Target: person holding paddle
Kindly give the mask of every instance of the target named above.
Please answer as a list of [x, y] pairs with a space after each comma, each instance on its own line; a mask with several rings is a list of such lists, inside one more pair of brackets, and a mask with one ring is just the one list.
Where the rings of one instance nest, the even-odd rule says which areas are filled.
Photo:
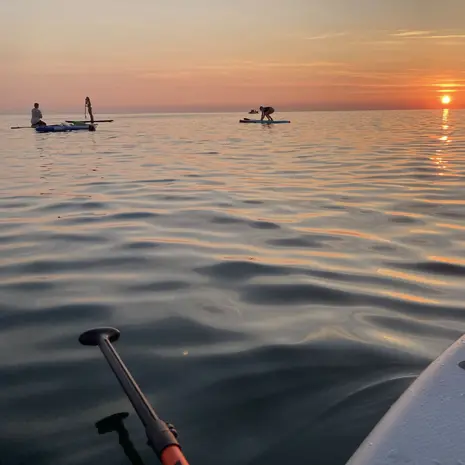
[[43, 116], [41, 111], [39, 108], [39, 103], [34, 103], [34, 107], [31, 111], [31, 127], [44, 126], [46, 126], [46, 122], [42, 121]]
[[273, 119], [270, 115], [275, 111], [273, 107], [266, 107], [260, 106], [260, 109], [262, 113], [261, 116], [261, 121], [266, 117], [269, 121], [273, 121]]
[[85, 117], [87, 112], [88, 113], [89, 113], [91, 123], [89, 126], [89, 131], [95, 131], [95, 127], [94, 123], [95, 123], [93, 114], [91, 102], [89, 97], [87, 96], [85, 99]]

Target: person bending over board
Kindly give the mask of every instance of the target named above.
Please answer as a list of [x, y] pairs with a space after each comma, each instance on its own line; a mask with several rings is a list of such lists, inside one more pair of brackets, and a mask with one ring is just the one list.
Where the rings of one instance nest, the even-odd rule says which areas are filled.
[[43, 116], [38, 103], [34, 103], [34, 107], [31, 111], [31, 127], [43, 126], [47, 124], [41, 120]]
[[273, 119], [270, 115], [275, 111], [273, 107], [266, 107], [260, 106], [260, 109], [262, 113], [261, 116], [261, 122], [265, 116], [268, 120], [273, 121]]

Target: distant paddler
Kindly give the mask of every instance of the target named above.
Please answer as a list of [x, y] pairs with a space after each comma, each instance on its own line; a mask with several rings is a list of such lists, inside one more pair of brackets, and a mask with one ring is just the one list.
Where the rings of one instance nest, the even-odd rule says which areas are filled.
[[90, 117], [91, 125], [90, 123], [89, 130], [91, 131], [95, 131], [94, 119], [91, 102], [89, 97], [87, 96], [85, 99], [85, 119], [88, 113]]
[[34, 106], [31, 111], [31, 127], [44, 126], [46, 126], [46, 122], [42, 121], [43, 116], [41, 111], [39, 108], [39, 103], [34, 103]]

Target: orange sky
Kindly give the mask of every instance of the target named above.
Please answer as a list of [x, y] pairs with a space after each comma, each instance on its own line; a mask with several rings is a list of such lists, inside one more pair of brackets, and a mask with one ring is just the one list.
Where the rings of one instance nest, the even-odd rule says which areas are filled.
[[150, 0], [80, 0], [78, 9], [76, 3], [59, 0], [40, 0], [40, 8], [32, 8], [30, 0], [10, 0], [0, 4], [0, 59], [2, 64], [0, 112], [29, 111], [33, 101], [39, 101], [44, 111], [81, 110], [85, 96], [90, 95], [97, 111], [240, 110], [270, 104], [280, 109], [415, 108], [441, 107], [440, 96], [447, 92], [452, 98], [451, 107], [465, 107], [465, 0], [444, 0], [437, 2], [413, 0], [295, 0], [282, 1], [272, 0], [172, 0], [165, 2]]

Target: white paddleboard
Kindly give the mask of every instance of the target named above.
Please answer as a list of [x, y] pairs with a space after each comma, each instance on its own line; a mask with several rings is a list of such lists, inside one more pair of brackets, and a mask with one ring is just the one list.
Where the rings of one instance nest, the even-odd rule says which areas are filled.
[[347, 465], [465, 465], [465, 336], [461, 337], [421, 373], [421, 374], [402, 395], [381, 420], [347, 463]]
[[267, 120], [259, 120], [244, 118], [239, 121], [240, 123], [263, 124], [283, 124], [290, 123], [290, 121], [288, 120], [271, 120], [273, 121]]

